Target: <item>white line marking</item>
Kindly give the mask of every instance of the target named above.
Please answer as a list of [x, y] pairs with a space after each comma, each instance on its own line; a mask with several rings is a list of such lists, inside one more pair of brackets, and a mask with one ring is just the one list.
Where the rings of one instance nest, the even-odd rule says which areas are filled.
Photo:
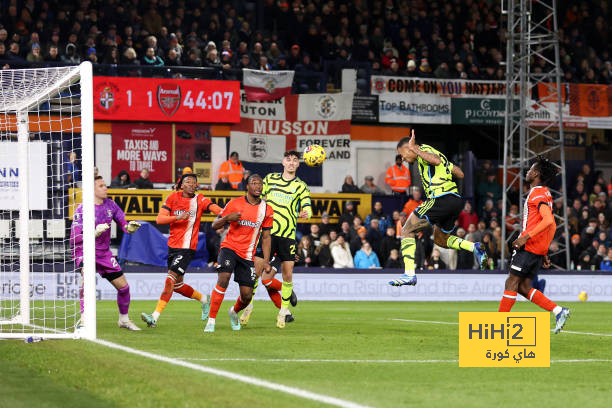
[[[430, 321], [417, 320], [405, 319], [400, 319], [394, 318], [389, 320], [397, 321], [410, 322], [418, 323], [435, 324], [458, 325], [458, 322], [452, 322]], [[612, 337], [612, 334], [600, 333], [585, 332], [573, 331], [562, 330], [561, 333], [581, 335], [597, 336]], [[554, 328], [549, 331], [554, 332]]]
[[179, 356], [178, 360], [225, 362], [227, 361], [234, 362], [261, 362], [284, 363], [288, 362], [293, 363], [361, 363], [384, 364], [398, 364], [421, 363], [454, 363], [459, 361], [457, 360], [381, 360], [337, 359], [269, 359], [247, 358], [180, 358]]
[[414, 320], [408, 319], [400, 319], [395, 318], [389, 320], [408, 322], [422, 323], [437, 324], [456, 325], [460, 324], [457, 322], [451, 322], [431, 321]]
[[[246, 358], [177, 358], [177, 360], [203, 361], [218, 362], [244, 362], [277, 363], [354, 363], [377, 364], [428, 364], [451, 363], [458, 363], [460, 360], [362, 360], [348, 359], [344, 360], [336, 359], [268, 359]], [[558, 360], [551, 360], [551, 363], [578, 363], [601, 362], [612, 362], [612, 359], [568, 359], [564, 360], [560, 359]]]
[[191, 363], [143, 351], [104, 340], [97, 339], [92, 342], [111, 348], [159, 361], [179, 366], [214, 375], [228, 378], [249, 384], [282, 392], [295, 396], [335, 406], [346, 408], [369, 408], [369, 407], [352, 402], [333, 397], [320, 394], [297, 388], [276, 383], [253, 377]]

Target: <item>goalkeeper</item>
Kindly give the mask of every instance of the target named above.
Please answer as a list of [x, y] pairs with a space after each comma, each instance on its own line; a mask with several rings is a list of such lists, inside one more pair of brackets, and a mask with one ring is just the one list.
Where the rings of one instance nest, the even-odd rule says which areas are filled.
[[[113, 200], [107, 198], [107, 187], [101, 175], [94, 178], [94, 187], [96, 251], [96, 269], [99, 274], [110, 282], [117, 290], [117, 303], [119, 310], [118, 327], [130, 330], [142, 330], [129, 319], [128, 314], [130, 302], [130, 289], [127, 281], [117, 261], [110, 251], [110, 225], [113, 220], [127, 233], [134, 233], [141, 225], [134, 221], [126, 222], [124, 213]], [[70, 239], [75, 266], [82, 274], [83, 248], [83, 225], [82, 218], [83, 212], [82, 203], [76, 209], [73, 220]], [[79, 292], [80, 298], [81, 316], [84, 312], [83, 291], [82, 285]]]

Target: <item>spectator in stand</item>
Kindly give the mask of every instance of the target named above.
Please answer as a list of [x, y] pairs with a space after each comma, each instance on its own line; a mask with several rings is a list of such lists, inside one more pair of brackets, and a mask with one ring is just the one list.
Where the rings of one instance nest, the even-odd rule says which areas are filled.
[[362, 192], [354, 183], [352, 176], [348, 175], [345, 178], [345, 179], [340, 192], [343, 193], [362, 193]]
[[411, 182], [411, 175], [408, 167], [403, 165], [403, 159], [401, 155], [396, 155], [395, 160], [395, 164], [388, 168], [386, 174], [385, 183], [390, 186], [393, 195], [400, 196], [406, 195], [408, 193]]
[[248, 183], [248, 179], [252, 172], [246, 169], [244, 171], [243, 178], [242, 180], [238, 186], [237, 190], [242, 191], [246, 191], [246, 187]]
[[354, 219], [357, 215], [354, 204], [352, 201], [348, 201], [345, 203], [345, 207], [339, 220], [340, 224], [344, 222], [348, 222], [350, 227], [353, 225], [353, 221]]
[[350, 243], [355, 236], [357, 236], [356, 231], [353, 230], [350, 225], [348, 221], [342, 221], [340, 230], [338, 233], [339, 235], [343, 235], [345, 239], [345, 241]]
[[46, 57], [45, 56], [45, 61], [48, 62], [58, 63], [62, 61], [59, 55], [59, 50], [57, 45], [49, 45], [49, 50]]
[[490, 224], [492, 217], [493, 219], [496, 215], [497, 211], [494, 207], [494, 205], [493, 200], [489, 199], [486, 199], [485, 203], [484, 201], [484, 206], [481, 210], [481, 215], [480, 219], [484, 221], [486, 225]]
[[344, 237], [339, 236], [335, 242], [330, 245], [331, 250], [331, 254], [334, 262], [333, 267], [336, 268], [353, 268], [354, 266], [353, 259], [348, 243], [345, 242]]
[[321, 218], [321, 222], [319, 225], [320, 234], [325, 235], [323, 234], [330, 235], [331, 230], [332, 231], [336, 231], [337, 233], [337, 229], [338, 225], [330, 223], [330, 218], [328, 213], [327, 212], [323, 212]]
[[477, 193], [479, 201], [479, 206], [483, 206], [488, 199], [493, 200], [493, 203], [495, 203], [502, 198], [502, 190], [500, 185], [496, 180], [496, 173], [491, 170], [487, 176], [487, 180], [479, 183], [477, 187]]
[[317, 224], [310, 224], [310, 232], [308, 236], [311, 241], [315, 247], [319, 246], [320, 241], [321, 237], [319, 225]]
[[361, 226], [363, 227], [359, 227], [356, 231], [356, 235], [350, 242], [350, 249], [352, 254], [354, 255], [362, 246], [364, 241], [366, 241], [367, 231], [366, 227]]
[[239, 159], [239, 154], [235, 151], [231, 153], [229, 159], [221, 164], [219, 170], [219, 178], [225, 176], [230, 183], [234, 189], [238, 189], [238, 186], [242, 180], [245, 171], [241, 161]]
[[64, 169], [65, 178], [67, 183], [71, 184], [76, 183], [81, 181], [81, 171], [80, 166], [77, 161], [77, 153], [73, 151], [68, 154], [68, 160], [65, 164]]
[[470, 201], [466, 201], [463, 209], [460, 213], [458, 217], [458, 225], [465, 230], [467, 230], [470, 224], [477, 224], [479, 220], [477, 214], [473, 212], [472, 205]]
[[132, 184], [130, 178], [129, 174], [126, 170], [121, 170], [116, 177], [112, 179], [110, 187], [113, 188], [127, 188]]
[[592, 257], [591, 266], [592, 264], [592, 269], [599, 269], [601, 265], [601, 264], [606, 257], [607, 255], [607, 248], [603, 245], [599, 245], [596, 254]]
[[520, 216], [518, 213], [518, 205], [512, 204], [508, 212], [506, 219], [506, 223], [507, 233], [510, 234], [516, 231], [520, 231], [521, 227], [521, 221]]
[[232, 183], [229, 182], [227, 175], [223, 175], [218, 181], [216, 185], [215, 186], [215, 190], [218, 191], [233, 191], [234, 189]]
[[32, 43], [30, 54], [29, 52], [26, 58], [27, 62], [43, 62], [44, 60], [43, 56], [41, 55], [41, 51], [40, 46], [38, 43], [34, 43], [33, 45]]
[[372, 247], [378, 255], [380, 251], [380, 246], [382, 239], [382, 235], [380, 231], [379, 224], [380, 226], [380, 221], [377, 217], [373, 217], [370, 222], [369, 228], [367, 227], [366, 239], [372, 246]]
[[314, 254], [317, 259], [317, 264], [321, 267], [334, 267], [334, 261], [331, 253], [330, 246], [330, 238], [326, 235], [321, 236], [320, 244], [316, 248]]
[[391, 226], [387, 228], [386, 234], [382, 239], [380, 245], [380, 259], [385, 260], [389, 258], [390, 253], [393, 249], [400, 250], [400, 240], [396, 237], [395, 232], [395, 228]]
[[389, 258], [387, 259], [384, 267], [390, 269], [401, 269], [404, 267], [402, 261], [399, 256], [399, 252], [397, 249], [393, 249], [390, 253]]
[[408, 218], [408, 214], [407, 214], [403, 211], [399, 213], [399, 217], [397, 221], [396, 222], [395, 228], [396, 232], [396, 238], [401, 239], [402, 237], [401, 231], [403, 226]]
[[427, 259], [426, 264], [427, 262], [427, 269], [431, 270], [446, 269], [447, 267], [440, 257], [440, 251], [436, 248], [434, 248], [431, 253], [431, 256]]
[[412, 187], [412, 194], [409, 200], [405, 204], [403, 208], [402, 212], [409, 216], [417, 207], [423, 203], [421, 190], [417, 187]]
[[367, 269], [380, 268], [380, 263], [376, 253], [372, 249], [372, 247], [369, 242], [365, 241], [359, 251], [355, 254], [354, 261], [355, 268], [362, 269]]
[[370, 194], [379, 195], [383, 195], [386, 193], [385, 192], [376, 186], [373, 182], [374, 178], [371, 176], [366, 176], [365, 179], [365, 184], [363, 184], [360, 188], [360, 189], [363, 193]]
[[608, 248], [607, 253], [603, 260], [602, 260], [600, 264], [599, 269], [605, 271], [612, 271], [612, 248]]
[[303, 236], [300, 241], [297, 248], [297, 260], [295, 263], [296, 266], [304, 266], [309, 267], [315, 265], [314, 249], [315, 249], [309, 238], [307, 236]]
[[492, 163], [491, 160], [485, 160], [482, 164], [482, 166], [478, 168], [476, 175], [476, 181], [477, 185], [484, 182], [487, 182], [488, 177], [492, 170], [491, 171], [491, 167]]
[[150, 172], [148, 169], [145, 168], [141, 170], [139, 178], [135, 179], [134, 182], [134, 186], [139, 189], [152, 189], [154, 188], [153, 183], [149, 180]]
[[382, 203], [379, 201], [375, 201], [373, 212], [366, 217], [365, 224], [366, 227], [370, 226], [371, 220], [375, 218], [379, 219], [378, 225], [378, 229], [381, 236], [385, 233], [386, 229], [390, 226], [392, 226], [391, 219], [388, 214], [384, 214]]

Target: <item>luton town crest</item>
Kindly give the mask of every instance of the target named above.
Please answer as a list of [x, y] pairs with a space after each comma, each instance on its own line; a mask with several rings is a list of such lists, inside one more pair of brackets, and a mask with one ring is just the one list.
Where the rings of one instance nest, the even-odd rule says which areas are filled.
[[337, 109], [337, 103], [334, 97], [328, 94], [324, 94], [316, 100], [315, 109], [318, 115], [324, 119], [328, 119], [332, 117], [336, 113]]
[[264, 86], [265, 90], [270, 94], [271, 94], [275, 91], [276, 87], [276, 82], [277, 82], [275, 78], [271, 78], [267, 80]]
[[255, 161], [263, 160], [267, 154], [267, 148], [266, 139], [264, 136], [256, 135], [250, 135], [248, 141], [248, 150], [249, 158]]
[[118, 109], [119, 105], [118, 101], [119, 91], [117, 87], [113, 83], [105, 82], [98, 85], [95, 90], [94, 94], [97, 99], [97, 103], [94, 104], [96, 110], [102, 113], [107, 114], [112, 114]]
[[171, 117], [178, 110], [180, 106], [181, 96], [181, 90], [179, 84], [169, 83], [160, 84], [157, 89], [157, 99], [158, 105], [161, 110], [166, 116]]

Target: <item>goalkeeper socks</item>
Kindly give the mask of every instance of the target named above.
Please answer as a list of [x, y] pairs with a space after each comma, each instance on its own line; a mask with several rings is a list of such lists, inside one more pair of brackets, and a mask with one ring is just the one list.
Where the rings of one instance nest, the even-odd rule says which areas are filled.
[[233, 307], [234, 312], [238, 313], [240, 311], [247, 307], [250, 302], [246, 303], [243, 302], [241, 296], [239, 296], [234, 306]]
[[447, 247], [450, 248], [458, 250], [462, 249], [470, 252], [474, 252], [474, 243], [463, 239], [453, 235], [450, 235], [447, 241]]
[[210, 308], [209, 317], [215, 319], [222, 302], [224, 298], [226, 289], [216, 285], [212, 292], [211, 299], [211, 304]]
[[268, 279], [266, 280], [262, 279], [262, 283], [269, 289], [267, 290], [281, 291], [282, 289], [283, 282], [279, 281], [278, 279], [272, 278], [273, 279]]
[[415, 276], [415, 259], [416, 245], [416, 241], [414, 237], [409, 237], [401, 239], [401, 252], [404, 263], [405, 270], [405, 274], [409, 276]]
[[499, 312], [510, 312], [513, 306], [516, 301], [517, 296], [517, 292], [513, 291], [504, 291], [504, 293], [499, 306]]
[[84, 287], [82, 284], [79, 289], [80, 307], [81, 315], [85, 314], [84, 313]]
[[528, 300], [544, 309], [548, 311], [553, 311], [557, 306], [554, 302], [549, 299], [538, 290], [532, 287], [528, 294]]
[[127, 315], [128, 313], [130, 302], [130, 290], [129, 285], [127, 285], [117, 290], [117, 303], [119, 310], [120, 315]]
[[288, 309], [292, 292], [293, 292], [293, 282], [288, 282], [284, 281], [282, 282], [281, 295], [282, 299], [281, 306], [282, 309]]
[[157, 320], [172, 296], [175, 282], [175, 278], [172, 275], [168, 274], [165, 283], [165, 285], [159, 300], [153, 313], [153, 317]]

